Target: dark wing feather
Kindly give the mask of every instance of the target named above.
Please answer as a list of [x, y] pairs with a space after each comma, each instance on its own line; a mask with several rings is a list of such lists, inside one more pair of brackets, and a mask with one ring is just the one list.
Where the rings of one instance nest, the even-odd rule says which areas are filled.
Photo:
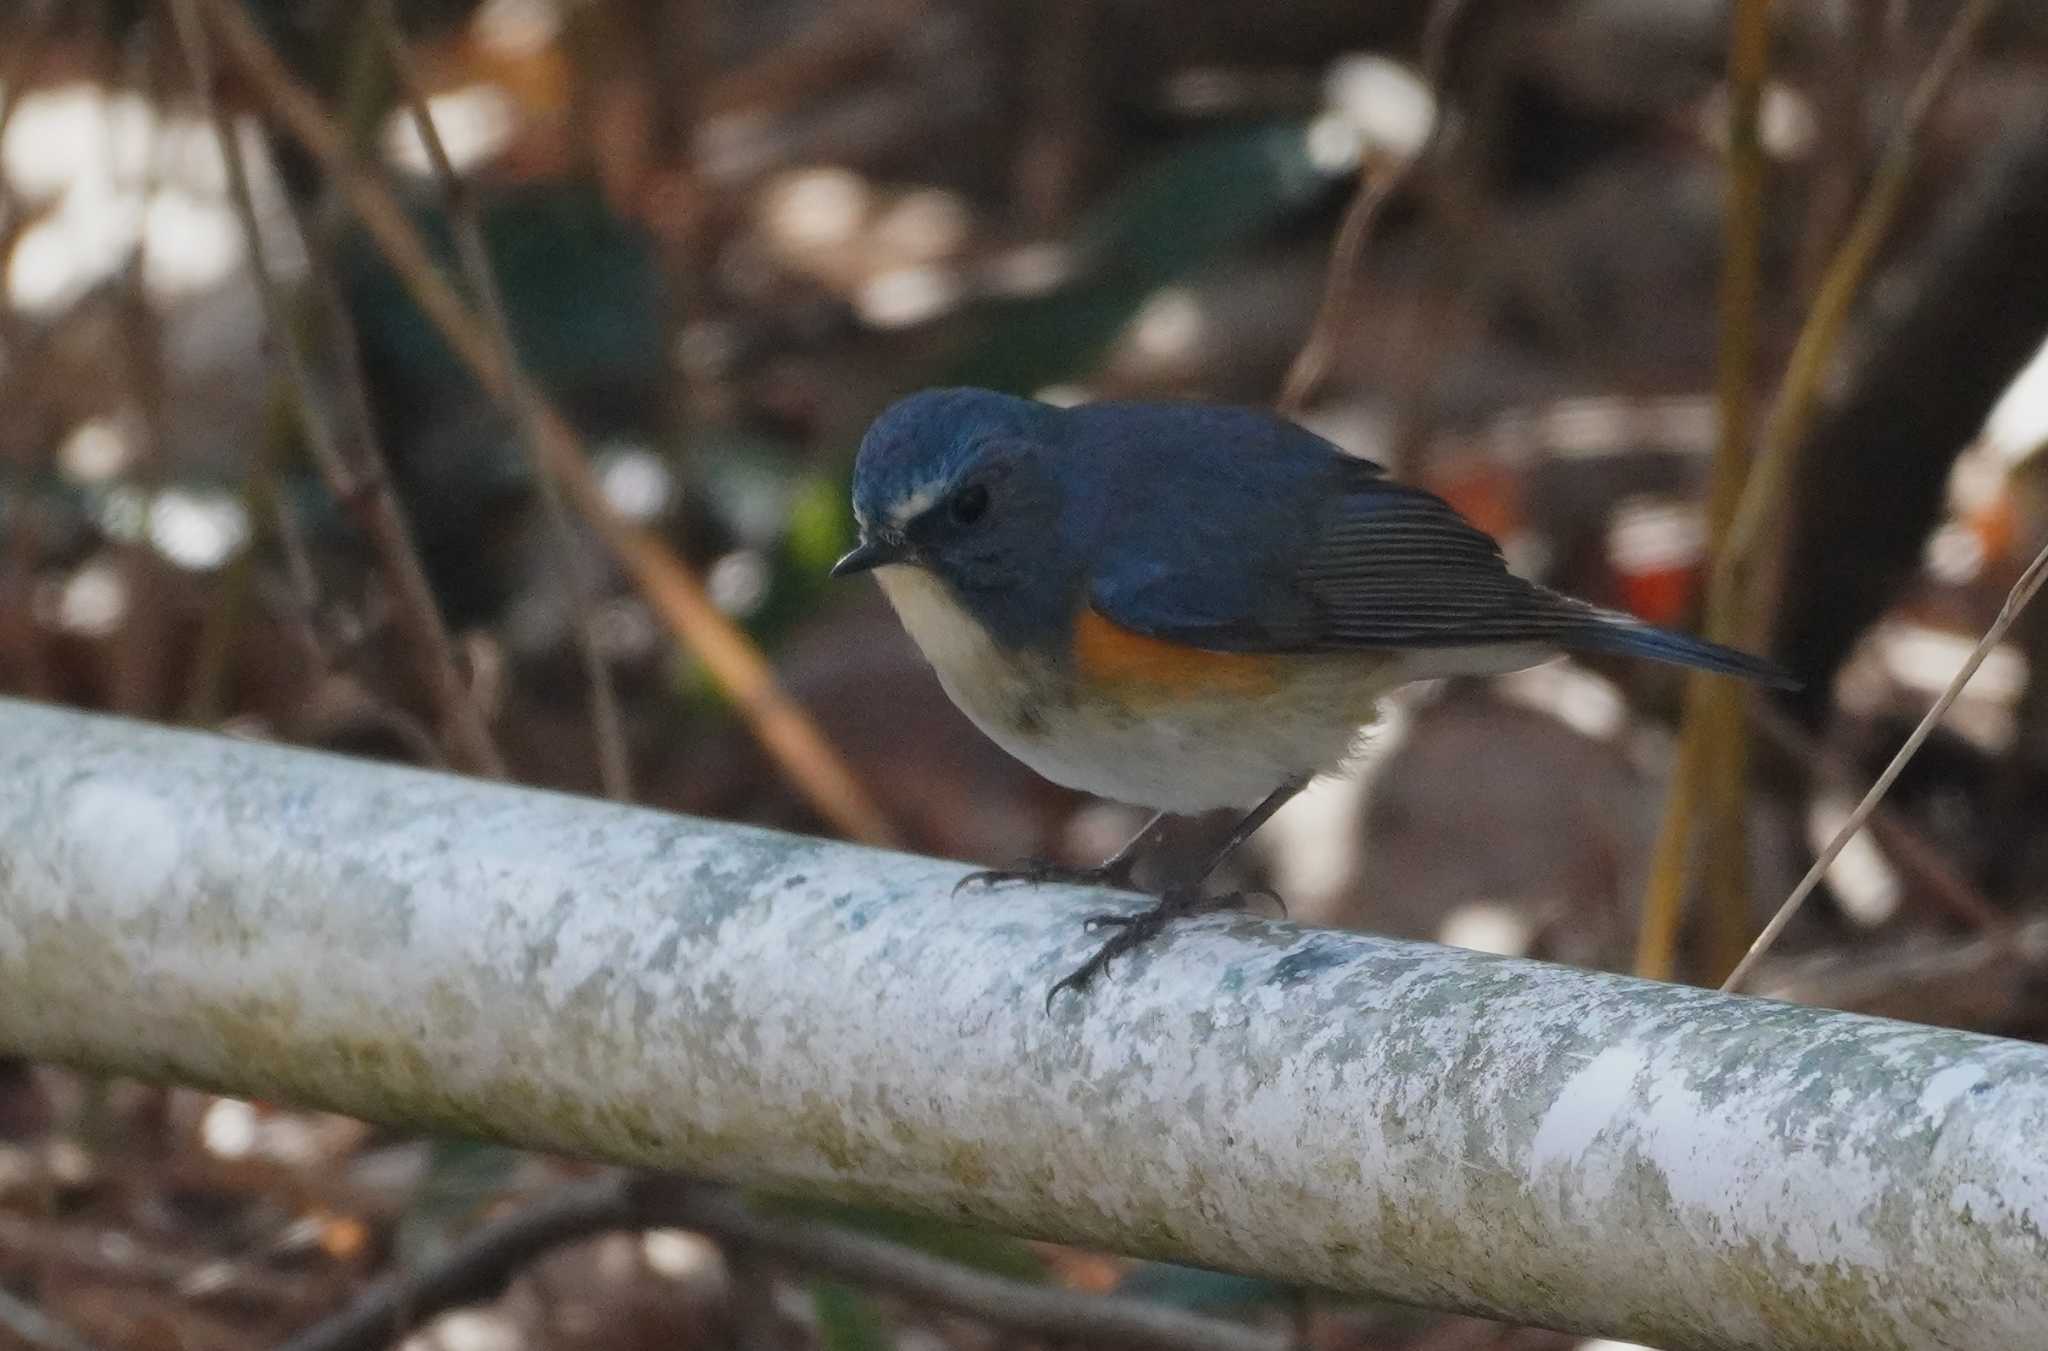
[[1431, 492], [1386, 478], [1366, 465], [1345, 474], [1343, 484], [1323, 508], [1322, 528], [1298, 563], [1292, 581], [1315, 605], [1325, 621], [1316, 646], [1323, 648], [1405, 648], [1560, 642], [1598, 621], [1597, 610], [1544, 589], [1510, 573], [1496, 542]]
[[[1510, 573], [1495, 541], [1431, 492], [1387, 478], [1376, 464], [1347, 457], [1300, 428], [1241, 410], [1162, 406], [1137, 421], [1146, 435], [1127, 441], [1109, 461], [1129, 471], [1114, 494], [1088, 585], [1088, 599], [1106, 618], [1147, 636], [1214, 651], [1291, 652], [1533, 645], [1599, 650], [1730, 674], [1790, 689], [1798, 682], [1766, 660], [1549, 591]], [[1203, 461], [1199, 473], [1165, 459], [1166, 450]], [[1129, 414], [1104, 405], [1102, 415], [1130, 424]]]
[[1306, 433], [1290, 427], [1289, 434], [1250, 444], [1256, 453], [1210, 465], [1207, 475], [1144, 474], [1142, 506], [1127, 498], [1089, 585], [1089, 600], [1104, 616], [1138, 633], [1203, 649], [1240, 652], [1314, 652], [1531, 645], [1599, 650], [1730, 674], [1786, 689], [1798, 682], [1767, 660], [1687, 635], [1671, 632], [1548, 590], [1511, 574], [1496, 542], [1431, 492], [1387, 478], [1377, 465], [1344, 457]]
[[1323, 451], [1310, 474], [1274, 474], [1218, 511], [1219, 498], [1158, 505], [1166, 519], [1193, 523], [1175, 531], [1122, 531], [1091, 585], [1090, 600], [1105, 616], [1137, 632], [1210, 650], [1292, 652], [1554, 641], [1561, 632], [1593, 623], [1593, 610], [1509, 574], [1496, 542], [1428, 491], [1388, 479], [1376, 464]]

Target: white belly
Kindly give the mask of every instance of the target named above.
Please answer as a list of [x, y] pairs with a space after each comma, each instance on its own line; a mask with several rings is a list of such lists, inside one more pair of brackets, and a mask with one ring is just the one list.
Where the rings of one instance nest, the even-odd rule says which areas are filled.
[[1017, 658], [998, 647], [929, 573], [906, 566], [888, 566], [877, 570], [877, 579], [953, 701], [996, 743], [1051, 781], [1108, 798], [1178, 814], [1253, 805], [1289, 779], [1335, 770], [1352, 754], [1361, 727], [1374, 719], [1377, 698], [1400, 681], [1391, 662], [1377, 672], [1358, 655], [1290, 657], [1278, 688], [1250, 710], [1241, 699], [1196, 700], [1132, 708], [1110, 699], [1077, 694], [1068, 678], [1052, 666]]
[[1105, 699], [1083, 699], [1051, 711], [1039, 736], [993, 737], [1009, 751], [1051, 780], [1112, 799], [1186, 815], [1222, 807], [1249, 808], [1286, 782], [1337, 770], [1354, 754], [1362, 728], [1376, 716], [1373, 682], [1362, 678], [1355, 663], [1340, 669], [1325, 661], [1323, 672], [1308, 671], [1251, 709], [1241, 700], [1194, 701], [1136, 711]]

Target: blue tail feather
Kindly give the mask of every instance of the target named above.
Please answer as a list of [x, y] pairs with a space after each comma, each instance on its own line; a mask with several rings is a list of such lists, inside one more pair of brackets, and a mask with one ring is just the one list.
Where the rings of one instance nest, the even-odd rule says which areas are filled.
[[1777, 689], [1798, 689], [1803, 682], [1772, 661], [1700, 638], [1652, 626], [1625, 616], [1601, 612], [1599, 620], [1572, 634], [1566, 641], [1571, 647], [1638, 657], [1735, 676]]

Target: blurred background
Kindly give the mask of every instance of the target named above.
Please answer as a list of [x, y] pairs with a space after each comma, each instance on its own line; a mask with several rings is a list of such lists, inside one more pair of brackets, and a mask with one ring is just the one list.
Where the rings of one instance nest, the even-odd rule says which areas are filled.
[[[852, 538], [846, 479], [862, 427], [895, 396], [936, 383], [976, 383], [1058, 402], [1164, 396], [1271, 404], [1333, 287], [1343, 296], [1304, 423], [1452, 499], [1531, 577], [1667, 625], [1698, 626], [1709, 573], [1719, 409], [1740, 406], [1784, 468], [1741, 614], [1749, 635], [1807, 683], [1738, 717], [1732, 865], [1653, 971], [1717, 981], [1962, 662], [2048, 533], [2048, 3], [1778, 0], [1759, 103], [1759, 298], [1742, 307], [1756, 378], [1722, 393], [1731, 6], [1718, 0], [1264, 0], [427, 0], [395, 6], [346, 0], [15, 0], [0, 10], [0, 693], [1001, 864], [1032, 855], [1092, 863], [1141, 819], [1035, 779], [957, 714], [868, 582], [828, 584], [823, 571]], [[476, 1224], [584, 1170], [477, 1145], [407, 1139], [345, 1119], [0, 1061], [0, 1347], [237, 1348], [276, 1344], [394, 1267], [433, 1261]], [[1390, 707], [1352, 774], [1304, 794], [1239, 858], [1240, 881], [1277, 887], [1297, 919], [1616, 969], [1636, 967], [1687, 689], [1666, 669], [1573, 660], [1498, 680], [1415, 688]], [[2025, 1037], [2047, 1028], [2048, 613], [2028, 613], [2000, 645], [1749, 988], [1805, 1000]], [[716, 1345], [965, 1351], [1044, 1343], [674, 1229], [584, 1241], [514, 1273], [503, 1297], [434, 1320], [407, 1345], [456, 1351]], [[1568, 1348], [1571, 1337], [1399, 1310], [867, 1213], [801, 1212], [1019, 1280], [1124, 1292], [1286, 1331], [1319, 1348]], [[1332, 241], [1361, 180], [1390, 188], [1356, 266], [1331, 266]], [[1840, 264], [1892, 162], [1911, 169], [1861, 274]], [[1800, 404], [1784, 376], [1829, 296], [1849, 301]], [[1006, 891], [960, 905], [1030, 905]]]

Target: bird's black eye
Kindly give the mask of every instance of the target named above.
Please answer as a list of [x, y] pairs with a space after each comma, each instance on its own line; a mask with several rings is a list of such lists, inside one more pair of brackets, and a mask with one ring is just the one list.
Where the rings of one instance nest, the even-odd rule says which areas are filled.
[[967, 487], [952, 496], [949, 503], [949, 514], [955, 523], [965, 526], [974, 524], [986, 514], [990, 504], [990, 493], [985, 485], [975, 484]]

